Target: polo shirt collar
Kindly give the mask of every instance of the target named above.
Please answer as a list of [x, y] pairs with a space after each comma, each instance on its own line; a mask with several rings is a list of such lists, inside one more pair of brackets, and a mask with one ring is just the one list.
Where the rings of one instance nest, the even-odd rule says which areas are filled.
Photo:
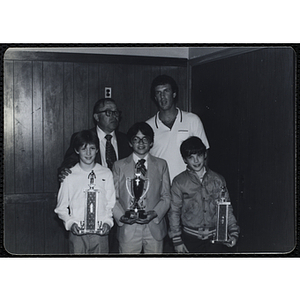
[[[162, 122], [159, 117], [159, 110], [155, 116], [155, 124], [156, 128], [159, 128], [159, 126]], [[183, 120], [182, 112], [177, 106], [176, 108], [178, 112], [176, 116], [176, 120], [178, 117], [179, 115], [180, 117], [180, 122], [184, 121]]]

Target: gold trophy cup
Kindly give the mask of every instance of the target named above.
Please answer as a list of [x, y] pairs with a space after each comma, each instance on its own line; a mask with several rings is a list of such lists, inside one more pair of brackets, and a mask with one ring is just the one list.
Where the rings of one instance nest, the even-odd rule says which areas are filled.
[[128, 210], [125, 212], [125, 217], [131, 219], [146, 219], [147, 215], [145, 211], [145, 206], [143, 202], [143, 199], [147, 192], [149, 187], [149, 181], [146, 177], [146, 179], [142, 179], [141, 177], [141, 173], [136, 170], [134, 179], [128, 178], [126, 180], [126, 186], [127, 190], [133, 201], [132, 201], [130, 206]]

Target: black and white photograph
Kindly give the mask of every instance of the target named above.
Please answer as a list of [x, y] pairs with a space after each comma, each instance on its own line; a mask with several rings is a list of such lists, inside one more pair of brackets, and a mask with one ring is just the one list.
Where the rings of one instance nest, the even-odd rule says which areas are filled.
[[4, 127], [4, 214], [3, 243], [5, 251], [12, 256], [28, 256], [163, 257], [167, 258], [215, 256], [288, 255], [296, 248], [296, 147], [295, 124], [297, 59], [295, 49], [288, 45], [174, 45], [48, 45], [33, 47], [11, 46], [5, 51], [3, 61]]
[[0, 97], [2, 101], [2, 124], [0, 136], [2, 165], [0, 241], [0, 297], [4, 299], [130, 299], [138, 297], [145, 299], [244, 299], [294, 299], [299, 293], [299, 179], [298, 175], [299, 101], [299, 14], [294, 1], [275, 2], [263, 1], [242, 2], [238, 1], [91, 1], [79, 2], [63, 1], [39, 2], [30, 1], [4, 1], [1, 5], [0, 62]]

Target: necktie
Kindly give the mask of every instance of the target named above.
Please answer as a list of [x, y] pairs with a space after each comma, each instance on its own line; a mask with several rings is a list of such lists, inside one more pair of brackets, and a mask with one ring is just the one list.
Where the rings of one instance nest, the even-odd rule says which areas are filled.
[[105, 137], [107, 141], [106, 142], [106, 159], [107, 165], [109, 169], [112, 169], [113, 163], [117, 160], [116, 155], [116, 153], [113, 146], [111, 142], [112, 135], [107, 134]]
[[145, 166], [145, 164], [144, 166], [145, 160], [146, 159], [140, 159], [136, 164], [136, 168], [138, 173], [139, 171], [145, 178], [146, 172], [147, 171]]

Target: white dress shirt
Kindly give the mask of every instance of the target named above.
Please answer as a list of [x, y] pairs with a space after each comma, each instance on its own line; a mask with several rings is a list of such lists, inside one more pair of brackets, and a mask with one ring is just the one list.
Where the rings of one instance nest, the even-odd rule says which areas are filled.
[[[106, 158], [106, 143], [107, 141], [105, 137], [107, 134], [103, 131], [97, 126], [97, 133], [99, 140], [100, 148], [101, 162], [102, 166], [103, 166], [107, 167]], [[111, 142], [115, 150], [116, 156], [117, 156], [117, 160], [119, 159], [118, 156], [118, 149], [116, 137], [115, 131], [109, 134], [113, 136], [112, 137]]]
[[[133, 154], [133, 159], [135, 163], [135, 164], [141, 159], [143, 159], [139, 157], [134, 153]], [[146, 169], [148, 169], [147, 158], [148, 158], [148, 154], [144, 157], [142, 158], [145, 160], [144, 167], [145, 165]]]

